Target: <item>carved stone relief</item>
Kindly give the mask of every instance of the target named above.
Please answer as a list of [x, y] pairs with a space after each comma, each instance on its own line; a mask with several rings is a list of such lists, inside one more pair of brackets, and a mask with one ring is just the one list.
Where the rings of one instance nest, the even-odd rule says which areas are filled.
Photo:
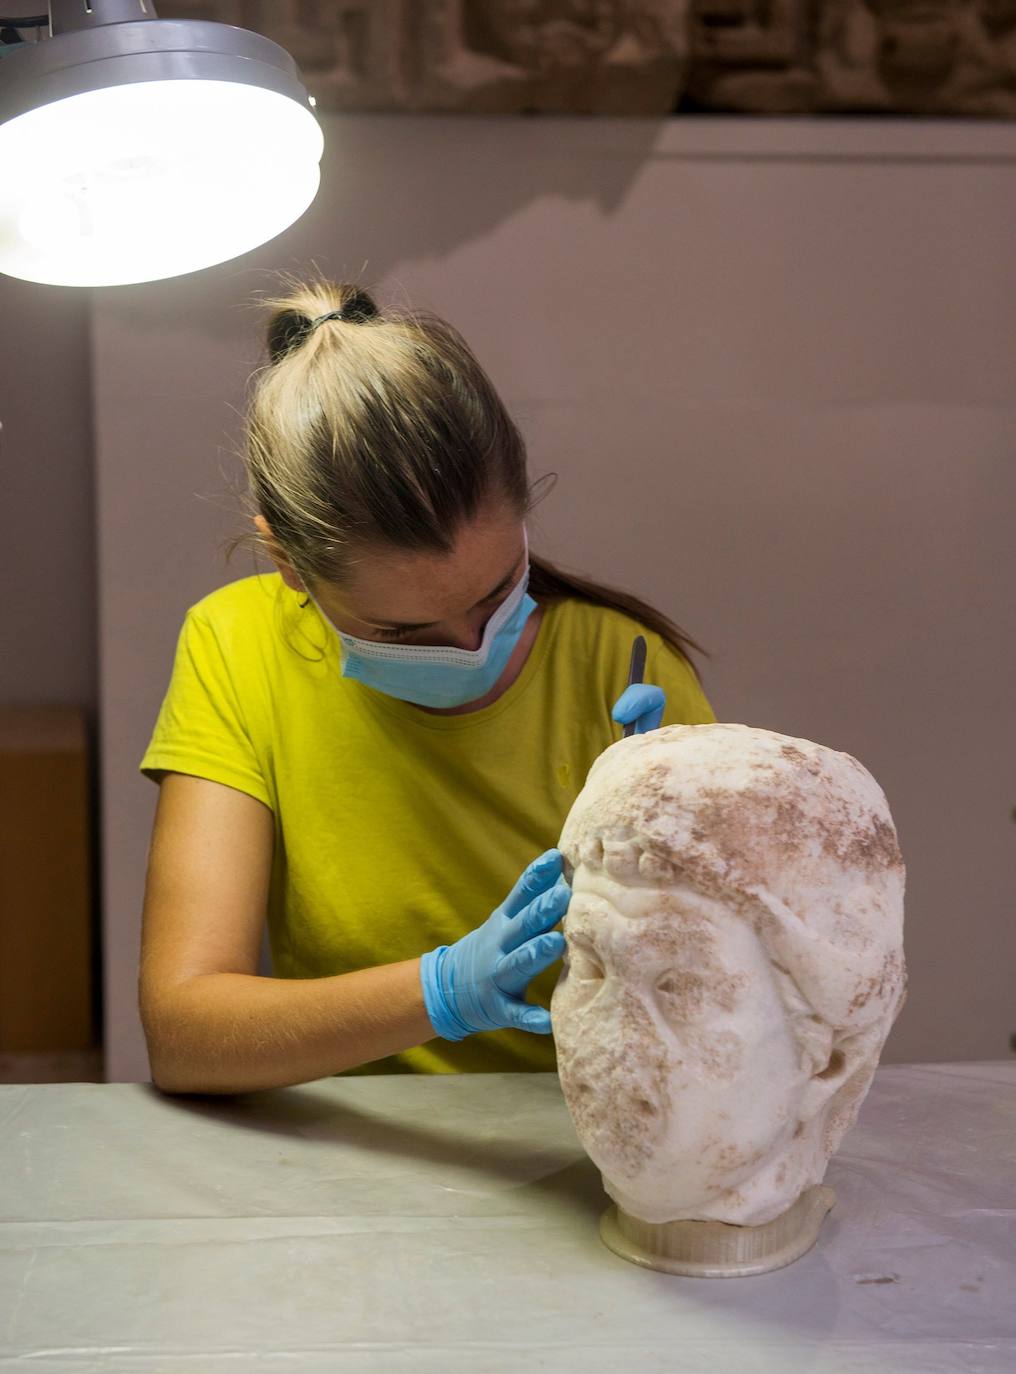
[[285, 46], [297, 60], [321, 109], [485, 113], [572, 113], [643, 116], [693, 112], [796, 113], [895, 113], [1016, 117], [1016, 0], [189, 0], [161, 0], [159, 16], [201, 18], [255, 29]]

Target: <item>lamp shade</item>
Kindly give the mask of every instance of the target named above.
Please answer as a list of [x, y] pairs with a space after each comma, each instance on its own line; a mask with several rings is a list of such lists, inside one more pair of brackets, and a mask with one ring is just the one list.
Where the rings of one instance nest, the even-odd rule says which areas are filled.
[[143, 19], [70, 30], [40, 42], [12, 45], [0, 61], [0, 272], [34, 281], [73, 286], [107, 286], [167, 278], [229, 260], [276, 236], [304, 213], [318, 190], [323, 137], [293, 59], [278, 44], [243, 29], [203, 21]]

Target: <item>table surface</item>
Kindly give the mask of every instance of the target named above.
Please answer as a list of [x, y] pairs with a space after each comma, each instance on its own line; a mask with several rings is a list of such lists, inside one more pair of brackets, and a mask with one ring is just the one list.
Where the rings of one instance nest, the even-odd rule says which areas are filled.
[[783, 1271], [742, 1279], [690, 1279], [643, 1270], [616, 1257], [599, 1241], [597, 1223], [606, 1202], [598, 1175], [577, 1142], [554, 1074], [344, 1078], [232, 1098], [169, 1098], [147, 1085], [68, 1084], [0, 1087], [0, 1371], [208, 1371], [472, 1374], [539, 1371], [853, 1374], [857, 1371], [990, 1374], [1016, 1371], [1016, 1062], [881, 1067], [857, 1123], [827, 1172], [838, 1198], [813, 1251]]

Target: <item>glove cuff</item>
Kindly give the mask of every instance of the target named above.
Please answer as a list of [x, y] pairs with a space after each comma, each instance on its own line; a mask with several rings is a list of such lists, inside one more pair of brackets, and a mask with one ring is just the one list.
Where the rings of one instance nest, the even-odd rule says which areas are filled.
[[473, 1029], [464, 1023], [453, 1010], [449, 998], [453, 990], [449, 984], [447, 998], [444, 986], [444, 969], [449, 946], [440, 946], [420, 957], [420, 975], [424, 1001], [427, 1014], [437, 1035], [449, 1041], [459, 1041], [473, 1033]]

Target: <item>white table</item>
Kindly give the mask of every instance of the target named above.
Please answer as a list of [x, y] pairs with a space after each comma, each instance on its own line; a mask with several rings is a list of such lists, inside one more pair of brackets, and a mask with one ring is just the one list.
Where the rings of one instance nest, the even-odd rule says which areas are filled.
[[1016, 1062], [883, 1068], [827, 1179], [839, 1196], [814, 1251], [781, 1272], [735, 1280], [688, 1279], [644, 1271], [612, 1255], [598, 1239], [597, 1220], [605, 1202], [597, 1174], [578, 1146], [554, 1075], [401, 1076], [343, 1079], [229, 1099], [164, 1097], [147, 1085], [6, 1086], [0, 1093], [0, 1372], [145, 1371], [429, 1374], [575, 1370], [587, 1374], [756, 1374], [760, 1371], [1013, 1374], [1016, 1359]]

